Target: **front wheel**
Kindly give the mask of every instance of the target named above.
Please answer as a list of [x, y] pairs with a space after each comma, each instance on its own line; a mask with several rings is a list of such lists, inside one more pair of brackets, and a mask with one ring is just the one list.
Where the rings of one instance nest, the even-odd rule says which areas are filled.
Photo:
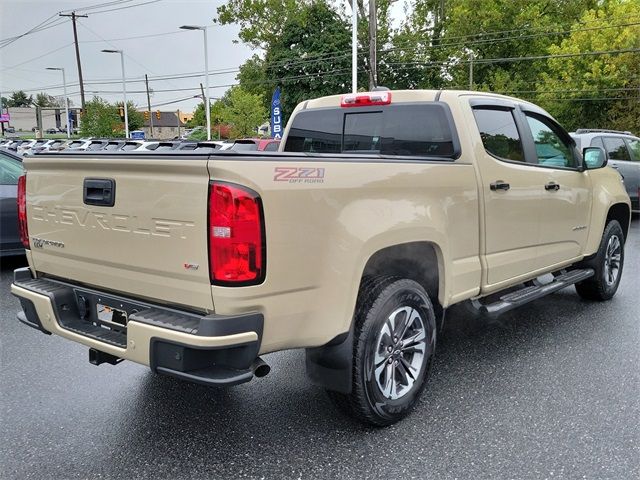
[[584, 265], [593, 268], [595, 272], [594, 276], [586, 280], [575, 285], [577, 293], [583, 298], [591, 300], [603, 301], [611, 299], [617, 291], [622, 274], [624, 259], [624, 233], [618, 221], [612, 220], [607, 224], [597, 254]]
[[362, 422], [378, 426], [385, 426], [396, 422], [408, 414], [416, 403], [426, 383], [435, 349], [436, 337], [435, 314], [430, 300], [424, 289], [415, 281], [390, 277], [373, 277], [365, 281], [359, 296], [355, 319], [352, 392], [348, 394], [329, 392], [330, 397], [341, 409]]

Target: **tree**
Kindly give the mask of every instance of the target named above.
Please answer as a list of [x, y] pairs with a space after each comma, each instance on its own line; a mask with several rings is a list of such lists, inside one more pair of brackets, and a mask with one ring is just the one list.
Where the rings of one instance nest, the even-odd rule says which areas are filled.
[[[298, 3], [295, 14], [286, 14], [282, 20], [279, 28], [281, 32], [277, 38], [270, 38], [263, 60], [255, 55], [241, 67], [238, 77], [242, 90], [262, 96], [265, 108], [269, 106], [272, 94], [277, 85], [281, 86], [281, 105], [285, 120], [299, 102], [309, 98], [349, 91], [351, 82], [350, 26], [333, 8], [323, 1]], [[364, 86], [366, 77], [363, 73], [361, 80]]]
[[33, 103], [35, 106], [44, 107], [57, 107], [64, 106], [63, 102], [59, 103], [58, 99], [54, 97], [43, 92], [36, 94], [36, 98]]
[[255, 135], [257, 128], [267, 119], [267, 114], [263, 104], [262, 96], [249, 93], [237, 86], [231, 88], [228, 92], [229, 104], [222, 106], [221, 116], [221, 120], [231, 126], [231, 132], [234, 137], [243, 137]]
[[[565, 125], [572, 129], [580, 127], [597, 128], [612, 128], [640, 132], [640, 102], [638, 98], [640, 87], [640, 62], [637, 51], [602, 55], [588, 55], [549, 59], [538, 88], [539, 101]], [[572, 29], [572, 33], [565, 39], [549, 48], [549, 53], [557, 55], [602, 51], [637, 49], [640, 44], [640, 31], [636, 25], [618, 26], [630, 23], [629, 18], [636, 16], [640, 6], [640, 0], [611, 0], [602, 4], [601, 8], [586, 11]], [[584, 30], [593, 25], [598, 30]]]
[[[144, 125], [144, 117], [143, 113], [137, 110], [134, 103], [128, 100], [127, 105], [127, 111], [128, 117], [129, 131], [137, 130], [141, 129]], [[117, 102], [116, 106], [119, 115], [119, 110], [122, 106], [124, 102]]]
[[[81, 118], [80, 133], [83, 136], [103, 137], [107, 138], [124, 137], [125, 133], [124, 124], [119, 114], [119, 108], [122, 107], [122, 102], [118, 104], [111, 104], [105, 100], [96, 96], [91, 101], [87, 102], [84, 114]], [[141, 128], [144, 124], [144, 118], [142, 113], [137, 111], [133, 103], [128, 101], [129, 130], [135, 130]]]
[[242, 0], [231, 0], [217, 9], [218, 18], [213, 19], [223, 25], [236, 23], [240, 25], [239, 38], [254, 48], [266, 49], [286, 31], [285, 24], [287, 20], [299, 16], [306, 7], [314, 2], [310, 0], [264, 0], [257, 2]]
[[20, 91], [13, 92], [7, 102], [7, 107], [30, 107], [33, 103], [33, 96], [28, 96], [24, 91], [18, 90]]

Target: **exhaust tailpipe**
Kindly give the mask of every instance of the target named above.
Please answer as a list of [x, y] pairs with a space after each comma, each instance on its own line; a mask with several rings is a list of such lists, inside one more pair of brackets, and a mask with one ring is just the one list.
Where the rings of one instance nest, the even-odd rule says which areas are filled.
[[269, 373], [271, 369], [269, 365], [263, 361], [259, 356], [251, 365], [251, 369], [256, 377], [260, 378], [265, 376]]

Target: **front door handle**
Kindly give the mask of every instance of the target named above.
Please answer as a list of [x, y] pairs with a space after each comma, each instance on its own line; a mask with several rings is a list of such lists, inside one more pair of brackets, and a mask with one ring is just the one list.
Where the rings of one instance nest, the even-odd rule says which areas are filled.
[[560, 189], [560, 185], [553, 181], [548, 183], [545, 186], [545, 190], [550, 191], [557, 191]]
[[505, 182], [501, 180], [499, 180], [490, 184], [490, 189], [493, 191], [501, 190], [506, 191], [510, 189], [510, 184]]

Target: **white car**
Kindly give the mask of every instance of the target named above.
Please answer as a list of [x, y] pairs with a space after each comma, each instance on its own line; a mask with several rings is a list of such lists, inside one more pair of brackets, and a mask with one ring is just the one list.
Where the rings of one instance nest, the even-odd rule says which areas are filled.
[[21, 144], [17, 146], [17, 154], [21, 156], [24, 155], [35, 145], [36, 141], [35, 139], [27, 139], [20, 143]]
[[158, 141], [153, 141], [140, 140], [136, 141], [127, 141], [121, 149], [123, 151], [133, 151], [137, 152], [142, 151], [153, 151], [157, 147], [159, 143]]

